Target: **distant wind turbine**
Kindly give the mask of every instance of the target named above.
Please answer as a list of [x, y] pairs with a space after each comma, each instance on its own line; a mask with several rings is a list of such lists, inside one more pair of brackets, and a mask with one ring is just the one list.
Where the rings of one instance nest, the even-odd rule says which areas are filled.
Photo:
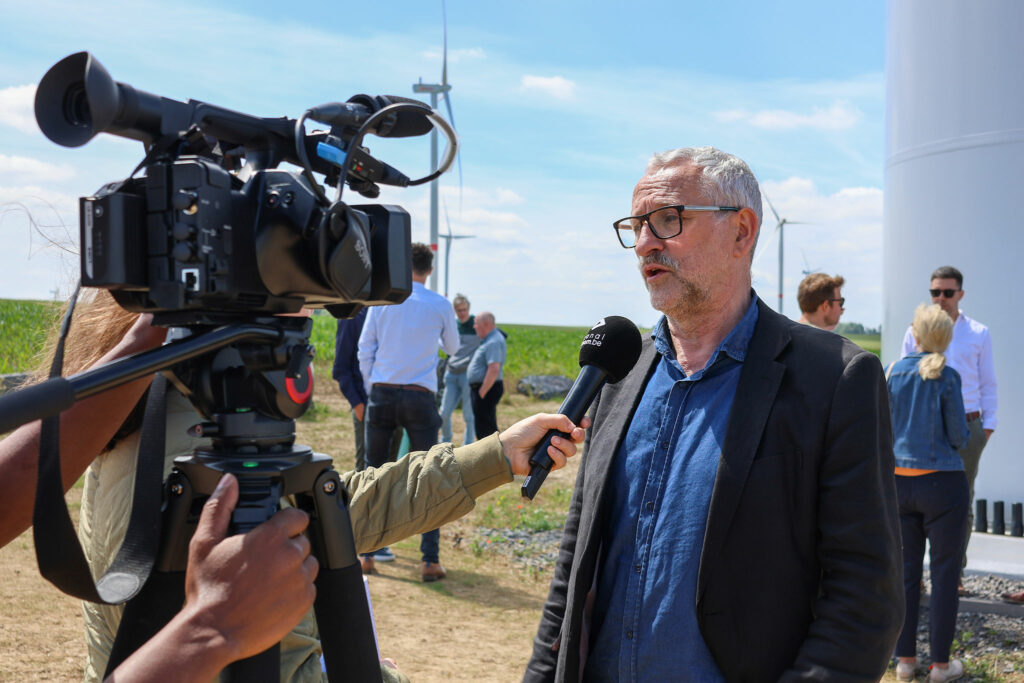
[[451, 227], [446, 204], [445, 205], [445, 215], [447, 227], [447, 234], [441, 236], [445, 241], [445, 272], [444, 295], [447, 299], [449, 295], [450, 254], [451, 248], [451, 241], [459, 239], [467, 239], [474, 238], [476, 235], [453, 235], [451, 231]]
[[[448, 113], [448, 120], [454, 130], [455, 126], [449, 92], [452, 86], [447, 81], [447, 44], [446, 9], [444, 1], [442, 1], [443, 39], [443, 59], [441, 79], [440, 84], [424, 84], [421, 77], [418, 83], [412, 85], [414, 93], [430, 93], [430, 106], [436, 110], [438, 102], [438, 96], [442, 94]], [[436, 254], [438, 247], [438, 200], [439, 178], [435, 178], [430, 184], [430, 248]], [[438, 156], [437, 129], [433, 128], [430, 135], [431, 145], [431, 174], [438, 170]], [[438, 275], [436, 268], [430, 276], [430, 288], [436, 292]], [[461, 197], [462, 181], [461, 152], [457, 157], [459, 173], [459, 184]]]
[[804, 269], [801, 271], [803, 276], [805, 277], [813, 273], [821, 272], [821, 268], [813, 268], [809, 267], [805, 252], [801, 248], [801, 254], [803, 259], [804, 265]]
[[785, 218], [781, 218], [770, 201], [767, 195], [763, 195], [777, 221], [775, 233], [778, 233], [779, 244], [778, 259], [778, 311], [781, 315], [783, 311], [783, 270], [784, 248], [784, 231], [785, 225], [790, 225], [807, 224], [799, 221], [791, 221]]

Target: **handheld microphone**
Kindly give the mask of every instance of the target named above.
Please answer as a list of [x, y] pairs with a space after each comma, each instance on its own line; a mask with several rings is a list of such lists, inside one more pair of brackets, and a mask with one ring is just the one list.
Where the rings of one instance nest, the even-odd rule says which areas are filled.
[[[557, 413], [568, 416], [574, 424], [578, 424], [605, 382], [616, 383], [625, 377], [636, 363], [641, 352], [641, 336], [636, 326], [626, 318], [618, 316], [607, 316], [593, 326], [584, 338], [579, 351], [579, 364], [582, 369], [559, 409]], [[549, 473], [554, 461], [546, 453], [554, 435], [569, 439], [569, 434], [556, 430], [549, 430], [530, 459], [531, 469], [520, 490], [523, 496], [532, 500]]]

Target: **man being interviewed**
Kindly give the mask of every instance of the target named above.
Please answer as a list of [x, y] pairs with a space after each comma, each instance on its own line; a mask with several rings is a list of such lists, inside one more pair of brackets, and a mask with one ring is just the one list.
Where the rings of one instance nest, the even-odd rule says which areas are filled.
[[560, 554], [526, 674], [526, 681], [780, 681], [877, 681], [886, 668], [903, 620], [899, 532], [888, 398], [880, 360], [841, 337], [790, 320], [768, 309], [752, 290], [750, 268], [761, 219], [761, 198], [757, 180], [743, 160], [712, 147], [681, 149], [654, 156], [633, 192], [632, 215], [613, 224], [622, 247], [634, 249], [653, 307], [663, 313], [631, 374], [600, 392], [566, 523]]

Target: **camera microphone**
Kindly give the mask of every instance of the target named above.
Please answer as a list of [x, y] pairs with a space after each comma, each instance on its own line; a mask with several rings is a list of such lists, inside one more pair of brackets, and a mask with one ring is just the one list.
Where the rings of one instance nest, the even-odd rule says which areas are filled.
[[[581, 371], [557, 412], [567, 416], [574, 424], [578, 424], [605, 382], [616, 383], [625, 377], [636, 363], [641, 352], [641, 337], [636, 325], [626, 318], [618, 316], [609, 316], [602, 319], [589, 330], [580, 347], [579, 360]], [[547, 476], [554, 462], [547, 453], [552, 437], [557, 436], [569, 439], [569, 434], [556, 430], [549, 430], [530, 459], [531, 471], [524, 481], [521, 490], [523, 496], [532, 500]]]
[[433, 126], [427, 116], [433, 111], [428, 105], [419, 100], [399, 96], [387, 95], [370, 96], [360, 93], [343, 103], [339, 102], [326, 103], [310, 109], [308, 115], [311, 119], [336, 126], [357, 128], [374, 114], [389, 105], [398, 103], [411, 104], [421, 109], [423, 113], [407, 109], [385, 117], [371, 132], [380, 137], [406, 137], [422, 135], [429, 132]]

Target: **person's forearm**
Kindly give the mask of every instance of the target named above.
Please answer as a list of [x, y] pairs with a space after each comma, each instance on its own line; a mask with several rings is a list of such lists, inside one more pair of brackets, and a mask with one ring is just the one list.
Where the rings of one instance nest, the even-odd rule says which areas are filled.
[[437, 444], [426, 452], [412, 453], [395, 462], [357, 472], [344, 473], [343, 478], [351, 496], [349, 511], [352, 521], [357, 552], [368, 552], [416, 534], [425, 532], [462, 517], [474, 507], [476, 497], [513, 479], [509, 464], [502, 451], [501, 443], [495, 435], [453, 450], [450, 444]]
[[500, 368], [496, 363], [489, 365], [480, 388], [480, 396], [483, 397], [488, 393], [493, 386], [497, 378]]
[[218, 631], [205, 626], [186, 608], [156, 635], [130, 656], [105, 680], [109, 683], [115, 682], [176, 680], [205, 681], [214, 679], [220, 671], [233, 661], [231, 646]]
[[[67, 491], [97, 455], [105, 448], [145, 391], [152, 379], [147, 376], [76, 403], [60, 416], [60, 447], [63, 487]], [[0, 443], [0, 497], [3, 513], [0, 517], [0, 548], [30, 526], [35, 495], [41, 421], [34, 421], [17, 429]], [[94, 367], [104, 364], [114, 359], [158, 345], [164, 330], [159, 330], [128, 337], [98, 361]]]

